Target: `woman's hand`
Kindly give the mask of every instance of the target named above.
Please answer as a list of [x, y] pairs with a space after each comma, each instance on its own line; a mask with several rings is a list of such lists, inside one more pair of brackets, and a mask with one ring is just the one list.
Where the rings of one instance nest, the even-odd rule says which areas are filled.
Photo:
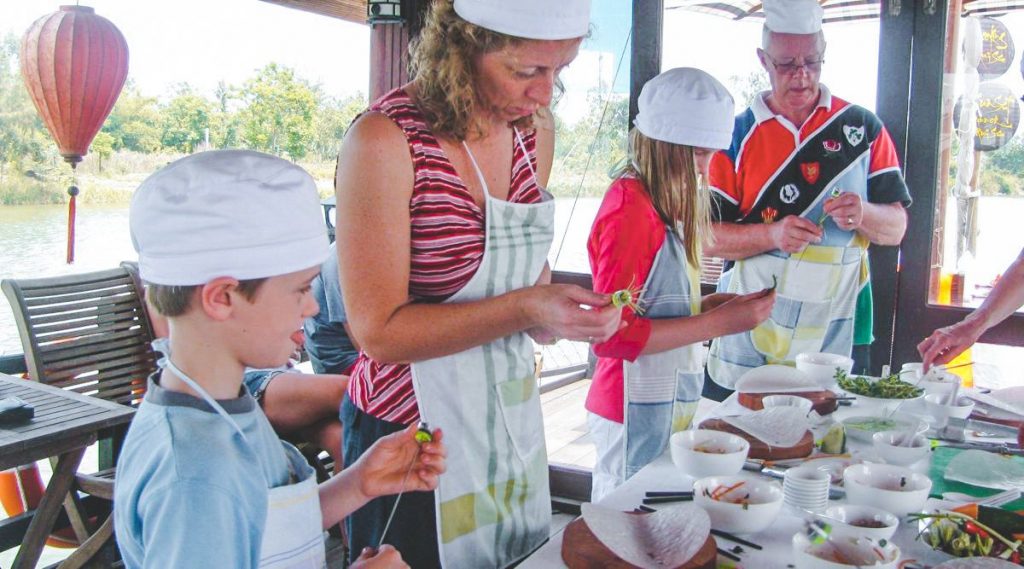
[[701, 303], [701, 312], [707, 312], [715, 308], [736, 297], [737, 295], [733, 293], [713, 293], [703, 297]]
[[738, 333], [752, 329], [767, 319], [770, 315], [776, 299], [775, 289], [766, 289], [764, 290], [742, 295], [736, 295], [706, 313], [714, 316], [716, 321], [716, 329], [722, 328], [722, 335]]
[[956, 324], [935, 330], [930, 336], [918, 344], [917, 348], [922, 358], [923, 368], [922, 373], [927, 373], [931, 366], [948, 363], [976, 342], [986, 329], [970, 317]]
[[[446, 449], [443, 443], [443, 434], [439, 428], [432, 432], [433, 440], [429, 442], [419, 443], [415, 438], [417, 427], [414, 423], [403, 431], [383, 437], [374, 443], [352, 468], [357, 469], [359, 474], [360, 491], [368, 498], [398, 493], [402, 491], [428, 491], [437, 488], [439, 476], [446, 471]], [[410, 475], [405, 480], [407, 471]]]
[[371, 547], [364, 548], [358, 558], [351, 566], [352, 569], [408, 569], [409, 565], [404, 562], [399, 552], [392, 546], [387, 544], [383, 544], [375, 550]]
[[530, 287], [525, 307], [531, 320], [539, 327], [544, 328], [556, 337], [579, 341], [600, 342], [607, 340], [621, 327], [621, 309], [611, 305], [611, 295], [596, 293], [576, 285], [566, 284], [549, 284]]

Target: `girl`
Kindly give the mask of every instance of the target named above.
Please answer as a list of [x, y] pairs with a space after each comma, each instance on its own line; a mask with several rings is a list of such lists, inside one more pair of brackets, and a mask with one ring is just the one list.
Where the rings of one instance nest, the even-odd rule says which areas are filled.
[[709, 234], [710, 198], [704, 181], [712, 153], [729, 146], [733, 125], [734, 102], [726, 89], [709, 74], [694, 68], [677, 68], [664, 72], [644, 85], [638, 103], [639, 111], [630, 134], [627, 164], [618, 172], [596, 216], [587, 246], [596, 292], [630, 291], [631, 302], [621, 310], [624, 326], [608, 340], [593, 345], [598, 361], [587, 400], [589, 431], [596, 445], [598, 458], [593, 480], [592, 500], [597, 501], [663, 452], [672, 432], [689, 427], [703, 386], [703, 362], [700, 343], [713, 337], [749, 330], [768, 317], [775, 300], [773, 289], [742, 296], [714, 294], [701, 298], [699, 285], [701, 242]]

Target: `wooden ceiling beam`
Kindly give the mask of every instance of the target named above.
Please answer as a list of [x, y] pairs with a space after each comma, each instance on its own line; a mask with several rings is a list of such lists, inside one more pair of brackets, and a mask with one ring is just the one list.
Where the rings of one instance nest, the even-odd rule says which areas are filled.
[[360, 24], [366, 24], [366, 0], [260, 0], [269, 3], [322, 15]]

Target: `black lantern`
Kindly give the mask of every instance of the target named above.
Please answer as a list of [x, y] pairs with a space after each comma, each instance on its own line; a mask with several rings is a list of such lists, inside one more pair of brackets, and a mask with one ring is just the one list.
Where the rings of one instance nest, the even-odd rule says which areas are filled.
[[403, 23], [401, 7], [401, 0], [367, 0], [367, 16], [369, 24], [382, 24]]

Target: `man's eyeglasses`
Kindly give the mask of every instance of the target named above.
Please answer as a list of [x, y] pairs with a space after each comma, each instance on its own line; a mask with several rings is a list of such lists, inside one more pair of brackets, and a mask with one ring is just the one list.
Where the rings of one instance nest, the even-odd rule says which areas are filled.
[[786, 75], [794, 75], [802, 68], [806, 69], [809, 73], [816, 73], [820, 72], [824, 61], [824, 57], [814, 60], [806, 60], [800, 65], [793, 60], [783, 63], [776, 61], [770, 54], [765, 51], [764, 55], [778, 71]]

